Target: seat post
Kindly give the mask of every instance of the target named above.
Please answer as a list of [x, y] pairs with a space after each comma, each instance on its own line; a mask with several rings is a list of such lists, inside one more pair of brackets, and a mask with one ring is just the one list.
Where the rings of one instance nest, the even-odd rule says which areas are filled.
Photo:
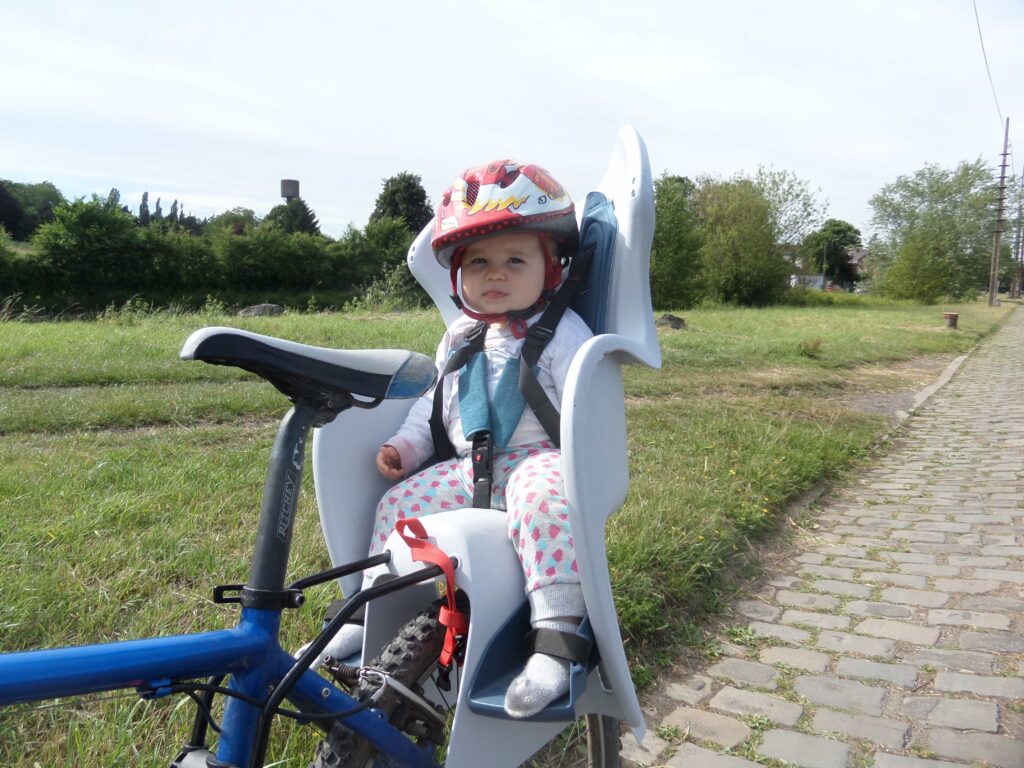
[[311, 428], [324, 414], [319, 407], [300, 401], [282, 418], [269, 461], [258, 526], [256, 544], [247, 588], [254, 591], [276, 593], [284, 588], [293, 530], [295, 513], [302, 480], [306, 442]]

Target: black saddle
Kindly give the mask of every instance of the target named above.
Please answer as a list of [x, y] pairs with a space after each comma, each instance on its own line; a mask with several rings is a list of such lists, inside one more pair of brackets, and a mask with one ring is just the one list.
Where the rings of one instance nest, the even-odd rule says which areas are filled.
[[294, 402], [301, 400], [341, 408], [360, 403], [353, 400], [352, 395], [369, 398], [376, 402], [386, 399], [416, 398], [427, 391], [435, 381], [436, 369], [432, 360], [425, 355], [403, 350], [337, 350], [307, 345], [227, 327], [207, 327], [194, 332], [186, 341], [180, 353], [182, 360], [199, 360], [214, 364], [238, 367], [256, 374], [267, 380]]

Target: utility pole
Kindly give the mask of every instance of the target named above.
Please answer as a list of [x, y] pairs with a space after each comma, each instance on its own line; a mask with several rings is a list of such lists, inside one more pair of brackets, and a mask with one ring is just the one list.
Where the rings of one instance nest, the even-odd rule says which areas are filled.
[[998, 287], [999, 260], [1002, 230], [1004, 224], [1003, 213], [1005, 198], [1005, 185], [1008, 151], [1009, 117], [1006, 121], [1000, 180], [998, 203], [993, 253], [991, 263], [988, 306], [995, 306]]

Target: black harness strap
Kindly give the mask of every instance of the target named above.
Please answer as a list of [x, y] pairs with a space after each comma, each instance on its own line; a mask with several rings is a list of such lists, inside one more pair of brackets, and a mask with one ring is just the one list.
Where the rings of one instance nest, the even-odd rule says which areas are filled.
[[455, 455], [454, 448], [448, 436], [443, 417], [444, 393], [444, 379], [451, 373], [465, 366], [471, 356], [483, 349], [486, 333], [486, 323], [481, 321], [467, 333], [465, 345], [456, 349], [450, 356], [440, 376], [438, 377], [433, 396], [432, 411], [429, 423], [436, 459], [441, 462]]
[[538, 321], [529, 329], [521, 351], [521, 362], [519, 374], [519, 389], [538, 420], [556, 446], [560, 448], [560, 412], [539, 383], [533, 370], [545, 348], [552, 338], [563, 315], [587, 279], [590, 265], [596, 246], [590, 245], [572, 261], [568, 274], [559, 290], [552, 298]]
[[538, 628], [532, 630], [527, 636], [527, 648], [529, 653], [542, 653], [582, 664], [586, 664], [593, 646], [591, 641], [577, 634], [545, 628]]

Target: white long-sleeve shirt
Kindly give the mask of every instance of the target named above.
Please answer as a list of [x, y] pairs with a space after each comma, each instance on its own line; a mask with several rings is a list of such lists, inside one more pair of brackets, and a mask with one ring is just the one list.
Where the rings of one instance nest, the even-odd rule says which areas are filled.
[[[569, 366], [576, 352], [584, 342], [593, 335], [586, 323], [572, 310], [566, 310], [552, 338], [543, 351], [538, 361], [537, 379], [541, 387], [556, 406], [560, 406]], [[429, 422], [433, 406], [434, 387], [415, 402], [399, 431], [384, 443], [394, 447], [399, 454], [403, 468], [410, 472], [424, 463], [434, 452]], [[488, 364], [488, 395], [492, 397], [498, 381], [508, 361], [519, 356], [524, 340], [515, 338], [507, 326], [490, 325], [485, 334], [484, 351]], [[472, 445], [463, 435], [458, 394], [458, 381], [461, 371], [456, 371], [438, 383], [443, 386], [443, 417], [449, 437], [457, 455], [461, 457], [468, 455]], [[466, 335], [475, 326], [476, 321], [464, 316], [452, 323], [439, 344], [435, 358], [439, 376], [447, 361], [450, 351], [465, 342]], [[528, 404], [509, 442], [508, 448], [549, 440], [548, 435]], [[539, 312], [527, 321], [531, 325], [540, 318]]]

